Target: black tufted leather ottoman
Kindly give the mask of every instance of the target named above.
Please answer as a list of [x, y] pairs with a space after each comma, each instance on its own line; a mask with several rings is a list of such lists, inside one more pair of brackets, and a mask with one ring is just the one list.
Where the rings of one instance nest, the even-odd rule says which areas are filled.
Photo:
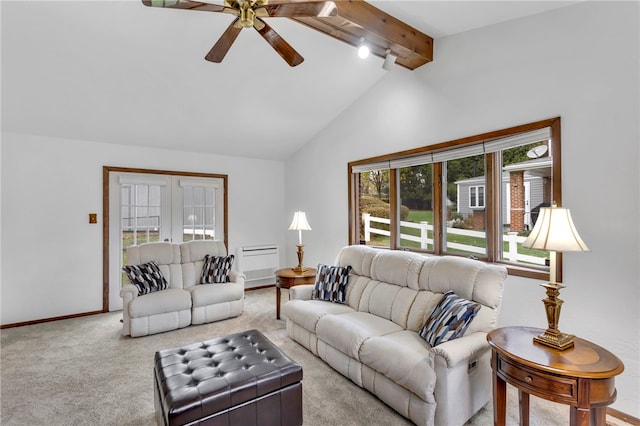
[[250, 330], [190, 345], [179, 348], [156, 351], [154, 369], [156, 417], [159, 425], [240, 425], [244, 426], [259, 425], [302, 425], [302, 368], [279, 349], [258, 330]]

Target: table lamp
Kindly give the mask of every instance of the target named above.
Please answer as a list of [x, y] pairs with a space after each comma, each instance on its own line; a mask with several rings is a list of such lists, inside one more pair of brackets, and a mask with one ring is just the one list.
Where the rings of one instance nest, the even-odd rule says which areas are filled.
[[298, 256], [298, 266], [292, 269], [293, 271], [301, 273], [309, 269], [303, 266], [303, 261], [304, 251], [302, 241], [302, 230], [312, 230], [307, 220], [305, 212], [301, 211], [296, 211], [290, 226], [288, 230], [294, 230], [298, 231], [297, 258]]
[[569, 209], [558, 207], [553, 202], [551, 207], [540, 209], [539, 216], [532, 231], [526, 240], [522, 243], [523, 247], [550, 251], [550, 282], [542, 285], [546, 290], [547, 299], [543, 299], [548, 323], [548, 329], [541, 335], [534, 337], [534, 341], [547, 346], [561, 351], [573, 347], [574, 335], [562, 333], [558, 328], [560, 313], [563, 300], [559, 299], [560, 289], [566, 287], [556, 282], [556, 252], [575, 251], [590, 251], [587, 246], [580, 237], [572, 221]]

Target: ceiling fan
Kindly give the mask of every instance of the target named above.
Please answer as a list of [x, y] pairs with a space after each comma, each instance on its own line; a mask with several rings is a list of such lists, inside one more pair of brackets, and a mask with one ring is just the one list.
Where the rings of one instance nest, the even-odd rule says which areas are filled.
[[227, 13], [236, 17], [205, 57], [208, 61], [220, 63], [243, 28], [253, 27], [291, 67], [298, 65], [304, 60], [300, 54], [262, 19], [270, 17], [328, 17], [337, 15], [337, 7], [333, 1], [278, 2], [269, 4], [268, 0], [225, 0], [223, 5], [187, 0], [141, 0], [145, 6]]

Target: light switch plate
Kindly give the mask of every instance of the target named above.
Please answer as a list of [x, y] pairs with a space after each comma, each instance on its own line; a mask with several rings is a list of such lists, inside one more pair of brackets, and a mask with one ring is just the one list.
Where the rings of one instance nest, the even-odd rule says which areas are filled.
[[95, 213], [90, 213], [89, 216], [89, 223], [92, 224], [96, 224], [97, 222], [97, 214]]

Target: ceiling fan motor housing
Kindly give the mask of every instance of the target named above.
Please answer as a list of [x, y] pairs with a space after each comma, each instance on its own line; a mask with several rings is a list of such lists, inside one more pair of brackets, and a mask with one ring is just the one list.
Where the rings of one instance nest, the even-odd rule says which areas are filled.
[[256, 14], [252, 7], [251, 3], [248, 1], [244, 1], [246, 2], [241, 3], [240, 10], [239, 24], [245, 28], [253, 27]]

